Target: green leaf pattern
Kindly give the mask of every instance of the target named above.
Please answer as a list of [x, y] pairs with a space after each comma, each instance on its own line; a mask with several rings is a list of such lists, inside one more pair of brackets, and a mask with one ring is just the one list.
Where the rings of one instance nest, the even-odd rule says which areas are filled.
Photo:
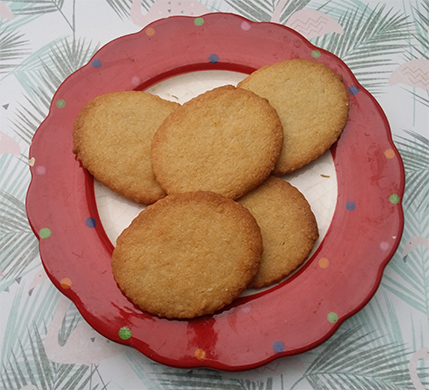
[[[48, 282], [40, 263], [37, 241], [28, 224], [25, 209], [25, 196], [30, 179], [27, 154], [33, 134], [48, 112], [52, 95], [66, 77], [86, 63], [101, 45], [117, 36], [138, 31], [141, 27], [133, 24], [130, 17], [133, 0], [2, 0], [0, 4], [0, 299], [2, 313], [0, 339], [0, 388], [9, 390], [28, 389], [233, 389], [402, 389], [429, 388], [429, 368], [425, 360], [429, 354], [429, 33], [429, 0], [392, 0], [365, 2], [358, 0], [199, 0], [212, 12], [233, 12], [255, 21], [275, 21], [287, 25], [301, 9], [312, 10], [340, 25], [341, 31], [328, 31], [311, 38], [312, 43], [336, 54], [348, 64], [362, 85], [376, 96], [390, 120], [394, 139], [403, 159], [407, 181], [404, 199], [405, 228], [400, 247], [386, 268], [380, 288], [366, 307], [343, 324], [338, 332], [321, 346], [304, 354], [274, 361], [262, 368], [241, 373], [227, 373], [201, 369], [188, 370], [169, 368], [153, 362], [135, 351], [121, 346], [115, 354], [94, 364], [74, 362], [58, 363], [48, 358], [46, 342], [48, 332], [62, 299], [58, 291]], [[72, 303], [64, 315], [58, 335], [58, 345], [63, 347], [76, 329], [87, 326]], [[168, 0], [140, 0], [141, 12], [148, 13], [155, 2], [168, 6]], [[33, 39], [41, 29], [45, 31], [42, 45]], [[397, 101], [405, 102], [398, 113]]]

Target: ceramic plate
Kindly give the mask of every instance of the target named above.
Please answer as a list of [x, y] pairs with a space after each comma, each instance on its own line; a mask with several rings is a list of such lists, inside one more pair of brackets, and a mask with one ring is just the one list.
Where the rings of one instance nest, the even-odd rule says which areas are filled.
[[[403, 164], [393, 142], [386, 117], [375, 100], [358, 82], [346, 65], [336, 56], [312, 45], [295, 31], [278, 24], [252, 22], [232, 14], [213, 13], [197, 17], [178, 16], [156, 21], [137, 33], [116, 39], [99, 50], [88, 64], [66, 79], [54, 96], [49, 114], [35, 134], [30, 152], [32, 178], [27, 197], [27, 212], [31, 226], [39, 240], [42, 261], [50, 278], [57, 288], [72, 300], [88, 323], [107, 338], [131, 346], [157, 362], [179, 367], [208, 367], [227, 370], [255, 368], [276, 358], [306, 351], [328, 339], [344, 320], [362, 308], [377, 290], [384, 268], [398, 246], [403, 227], [401, 202], [404, 186]], [[342, 75], [351, 100], [349, 121], [337, 144], [320, 160], [325, 167], [333, 166], [333, 173], [328, 175], [316, 169], [319, 185], [332, 176], [335, 181], [333, 206], [322, 239], [308, 261], [293, 275], [272, 288], [243, 295], [230, 305], [214, 315], [186, 321], [160, 319], [138, 310], [119, 290], [111, 273], [110, 262], [114, 238], [120, 226], [108, 236], [104, 227], [109, 214], [98, 210], [110, 210], [101, 200], [113, 199], [111, 194], [104, 193], [77, 161], [72, 152], [72, 131], [74, 119], [84, 104], [102, 93], [123, 90], [150, 90], [184, 74], [206, 74], [208, 81], [216, 72], [245, 75], [264, 65], [292, 58], [302, 58], [323, 63]], [[310, 172], [320, 162], [316, 162], [305, 172]], [[178, 98], [171, 90], [171, 99]], [[100, 214], [107, 215], [102, 222]]]

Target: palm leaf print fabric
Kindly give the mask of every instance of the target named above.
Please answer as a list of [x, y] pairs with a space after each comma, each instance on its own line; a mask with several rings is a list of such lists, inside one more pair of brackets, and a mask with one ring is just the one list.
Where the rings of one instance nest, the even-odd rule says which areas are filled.
[[[26, 390], [213, 389], [308, 390], [429, 389], [429, 0], [331, 0], [0, 0], [0, 349], [0, 388], [7, 390]], [[405, 224], [400, 246], [384, 271], [379, 289], [365, 307], [342, 324], [338, 332], [318, 347], [300, 355], [281, 358], [256, 369], [240, 372], [225, 372], [202, 368], [184, 369], [168, 367], [153, 361], [132, 349], [105, 339], [87, 324], [74, 305], [53, 286], [42, 267], [37, 242], [26, 217], [26, 195], [30, 180], [28, 151], [34, 134], [48, 113], [53, 95], [65, 79], [88, 62], [101, 46], [117, 37], [137, 32], [153, 20], [174, 15], [199, 15], [212, 12], [234, 13], [252, 21], [281, 23], [297, 31], [317, 46], [335, 54], [348, 65], [362, 85], [375, 96], [385, 112], [391, 126], [392, 137], [404, 162], [406, 185], [403, 201]]]

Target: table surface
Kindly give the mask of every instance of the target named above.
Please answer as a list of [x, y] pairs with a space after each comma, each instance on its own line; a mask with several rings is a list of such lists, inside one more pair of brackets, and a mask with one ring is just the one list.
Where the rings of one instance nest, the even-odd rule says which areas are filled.
[[[0, 0], [0, 336], [1, 362], [0, 389], [202, 389], [429, 389], [429, 146], [429, 0], [400, 1], [318, 0], [249, 0], [155, 0], [82, 0]], [[48, 112], [51, 97], [64, 79], [89, 61], [98, 48], [115, 38], [139, 31], [153, 20], [173, 15], [200, 15], [209, 12], [229, 12], [257, 21], [277, 22], [296, 29], [314, 44], [338, 55], [352, 70], [360, 82], [379, 102], [389, 121], [394, 141], [403, 159], [407, 181], [403, 202], [405, 225], [399, 248], [385, 269], [379, 289], [363, 309], [343, 323], [334, 336], [316, 348], [300, 355], [280, 358], [257, 369], [237, 372], [225, 372], [201, 368], [179, 369], [156, 363], [129, 347], [114, 344], [95, 360], [78, 358], [88, 344], [101, 337], [86, 324], [72, 303], [68, 308], [56, 338], [48, 340], [63, 296], [44, 275], [38, 250], [38, 242], [27, 221], [25, 203], [30, 177], [28, 153], [33, 134]], [[50, 360], [53, 347], [65, 359]], [[321, 28], [311, 28], [319, 21], [327, 21]]]

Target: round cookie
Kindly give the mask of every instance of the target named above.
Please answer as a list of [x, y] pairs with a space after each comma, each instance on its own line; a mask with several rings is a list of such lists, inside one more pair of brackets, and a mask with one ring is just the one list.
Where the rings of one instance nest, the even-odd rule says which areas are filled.
[[171, 318], [191, 318], [213, 313], [231, 302], [244, 290], [258, 270], [262, 252], [262, 238], [259, 227], [250, 212], [233, 200], [214, 193], [200, 192], [169, 195], [148, 207], [138, 215], [119, 237], [112, 258], [112, 270], [117, 283], [128, 298], [142, 309], [157, 316]]
[[257, 288], [267, 286], [279, 281], [298, 267], [307, 258], [319, 236], [316, 220], [307, 201], [300, 191], [282, 179], [271, 175], [265, 182], [237, 201], [252, 213], [261, 229], [264, 249], [259, 271], [248, 287]]
[[168, 194], [197, 191], [211, 191], [233, 199], [237, 198], [258, 185], [270, 174], [279, 156], [283, 139], [282, 127], [276, 110], [264, 99], [251, 92], [228, 85], [208, 91], [185, 103], [168, 117], [156, 132], [152, 144], [152, 164], [156, 179]]
[[73, 134], [73, 151], [82, 164], [99, 182], [125, 197], [140, 203], [150, 204], [166, 195], [155, 179], [151, 166], [150, 153], [152, 139], [154, 134], [164, 119], [180, 105], [176, 103], [164, 100], [157, 96], [145, 92], [129, 91], [104, 94], [87, 103], [82, 109], [75, 120]]
[[341, 134], [346, 124], [349, 107], [349, 98], [341, 77], [336, 74], [328, 67], [320, 63], [301, 59], [293, 59], [262, 67], [254, 72], [239, 83], [238, 87], [250, 90], [267, 99], [273, 107], [277, 110], [284, 129], [284, 138], [282, 151], [273, 173], [279, 175], [291, 172], [314, 160], [328, 150]]

